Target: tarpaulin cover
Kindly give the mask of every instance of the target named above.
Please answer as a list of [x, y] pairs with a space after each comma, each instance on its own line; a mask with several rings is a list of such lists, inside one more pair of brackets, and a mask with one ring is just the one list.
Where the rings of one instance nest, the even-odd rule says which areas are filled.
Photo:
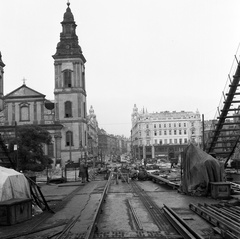
[[218, 160], [213, 157], [200, 149], [200, 148], [192, 144], [190, 144], [185, 150], [183, 154], [182, 166], [183, 170], [183, 175], [181, 185], [181, 189], [183, 193], [199, 196], [206, 196], [209, 192], [209, 182], [219, 182], [223, 181], [223, 168]]
[[5, 201], [10, 199], [23, 198], [31, 198], [30, 189], [28, 181], [24, 175], [12, 169], [7, 168], [3, 167], [0, 166], [0, 202]]

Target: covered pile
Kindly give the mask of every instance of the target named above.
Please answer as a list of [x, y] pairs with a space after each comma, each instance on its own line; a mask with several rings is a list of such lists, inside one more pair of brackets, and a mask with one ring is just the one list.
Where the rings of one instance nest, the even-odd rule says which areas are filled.
[[183, 154], [182, 166], [183, 172], [182, 180], [181, 185], [181, 191], [187, 194], [198, 196], [206, 196], [209, 192], [209, 182], [219, 182], [223, 181], [223, 166], [221, 166], [219, 161], [210, 155], [203, 151], [198, 147], [192, 144], [190, 144], [185, 150]]
[[21, 198], [31, 198], [30, 189], [28, 181], [24, 175], [12, 169], [7, 168], [3, 167], [0, 166], [0, 202], [12, 199]]

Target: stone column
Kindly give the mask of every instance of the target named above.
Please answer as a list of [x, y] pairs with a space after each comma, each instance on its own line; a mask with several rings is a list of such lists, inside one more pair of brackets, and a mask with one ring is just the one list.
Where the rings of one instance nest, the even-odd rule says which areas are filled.
[[16, 117], [15, 113], [16, 115], [15, 109], [16, 111], [15, 103], [12, 103], [12, 125], [15, 125], [16, 118], [15, 115]]
[[146, 147], [147, 146], [143, 145], [143, 159], [146, 159]]
[[155, 158], [155, 148], [153, 144], [152, 147], [152, 158]]
[[33, 123], [36, 124], [37, 124], [37, 102], [35, 101], [33, 105], [34, 114], [33, 119]]

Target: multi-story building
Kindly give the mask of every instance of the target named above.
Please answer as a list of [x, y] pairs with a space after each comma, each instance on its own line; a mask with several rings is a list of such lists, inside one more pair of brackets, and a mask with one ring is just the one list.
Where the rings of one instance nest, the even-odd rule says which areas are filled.
[[95, 113], [94, 112], [93, 107], [91, 106], [89, 111], [89, 115], [87, 117], [87, 122], [88, 130], [87, 128], [88, 136], [88, 157], [93, 160], [96, 161], [98, 157], [98, 124]]
[[128, 152], [127, 143], [129, 140], [126, 138], [122, 136], [117, 135], [109, 134], [104, 130], [103, 129], [99, 129], [98, 132], [98, 146], [99, 158], [104, 162], [115, 161], [119, 160], [121, 155]]
[[131, 138], [132, 150], [134, 158], [139, 159], [143, 159], [163, 157], [168, 157], [170, 152], [174, 153], [174, 157], [177, 157], [190, 142], [195, 143], [199, 145], [201, 142], [201, 124], [200, 113], [197, 111], [196, 113], [192, 112], [187, 112], [183, 111], [179, 112], [173, 111], [174, 112], [165, 111], [163, 112], [149, 113], [144, 109], [139, 112], [137, 107], [135, 104], [133, 110], [131, 117], [132, 121]]
[[49, 131], [53, 140], [52, 144], [45, 147], [45, 154], [47, 154], [53, 159], [54, 163], [64, 165], [68, 160], [78, 162], [83, 149], [87, 150], [88, 143], [87, 130], [87, 116], [86, 111], [87, 105], [85, 81], [85, 64], [86, 60], [82, 54], [82, 50], [78, 42], [78, 37], [76, 33], [76, 26], [73, 15], [69, 6], [69, 2], [67, 8], [63, 16], [62, 27], [62, 31], [60, 34], [60, 40], [57, 45], [55, 54], [53, 55], [55, 76], [52, 80], [54, 83], [54, 101], [50, 101], [46, 99], [44, 94], [38, 92], [26, 86], [25, 82], [19, 87], [5, 96], [3, 90], [3, 81], [4, 65], [0, 55], [0, 132], [5, 140], [15, 137], [16, 128], [26, 124], [38, 125]]

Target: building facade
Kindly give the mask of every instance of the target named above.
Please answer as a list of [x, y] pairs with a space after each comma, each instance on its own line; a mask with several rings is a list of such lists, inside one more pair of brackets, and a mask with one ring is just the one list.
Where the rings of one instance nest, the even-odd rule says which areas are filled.
[[70, 8], [70, 3], [67, 3], [67, 9], [63, 16], [62, 27], [62, 31], [60, 34], [60, 40], [57, 45], [56, 52], [53, 56], [55, 73], [54, 80], [54, 101], [47, 100], [44, 95], [26, 86], [25, 82], [19, 88], [4, 96], [3, 92], [4, 64], [0, 56], [0, 132], [5, 141], [15, 136], [16, 128], [26, 124], [38, 125], [49, 131], [52, 137], [53, 141], [51, 145], [45, 147], [45, 153], [49, 155], [51, 151], [51, 156], [55, 164], [59, 164], [63, 166], [69, 161], [78, 162], [81, 157], [83, 152], [87, 152], [88, 148], [88, 137], [87, 132], [88, 128], [87, 121], [87, 97], [85, 79], [85, 66], [86, 60], [83, 55], [81, 48], [78, 43], [78, 37], [76, 33], [76, 24]]
[[183, 111], [179, 112], [174, 111], [172, 112], [166, 111], [157, 113], [149, 113], [144, 109], [139, 112], [137, 107], [135, 104], [133, 110], [131, 117], [132, 123], [131, 136], [132, 154], [135, 159], [141, 159], [160, 158], [162, 157], [169, 158], [169, 155], [173, 153], [175, 158], [179, 156], [179, 155], [190, 142], [200, 145], [201, 141], [201, 122], [200, 113], [197, 111], [196, 113], [192, 112], [187, 112]]
[[88, 157], [94, 161], [92, 162], [96, 162], [98, 159], [98, 122], [92, 106], [91, 105], [88, 116], [87, 117], [87, 122], [88, 130], [87, 128], [88, 136]]

